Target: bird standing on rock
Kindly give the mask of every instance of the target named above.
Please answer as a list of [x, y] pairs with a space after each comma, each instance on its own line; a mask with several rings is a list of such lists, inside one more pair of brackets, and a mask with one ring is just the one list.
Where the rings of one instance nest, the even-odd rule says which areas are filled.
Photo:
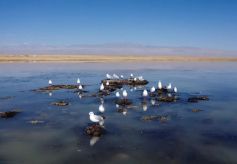
[[100, 91], [103, 91], [104, 89], [104, 87], [103, 82], [100, 86]]
[[89, 112], [89, 117], [90, 121], [95, 122], [93, 123], [98, 123], [102, 126], [104, 123], [104, 118], [102, 116], [96, 115], [92, 112]]
[[119, 79], [119, 76], [115, 74], [113, 74], [113, 78], [118, 79]]
[[118, 92], [116, 92], [116, 97], [120, 98], [118, 97], [120, 97], [120, 93]]
[[112, 76], [107, 73], [106, 75], [107, 79], [112, 79]]
[[160, 80], [159, 79], [158, 85], [158, 89], [162, 89], [162, 84]]
[[106, 86], [109, 86], [109, 81], [106, 81]]
[[167, 87], [168, 90], [171, 90], [172, 88], [172, 86], [170, 82]]
[[155, 91], [155, 87], [153, 85], [150, 90], [151, 93], [154, 93]]
[[52, 80], [49, 80], [48, 83], [50, 85], [54, 84], [53, 83]]
[[176, 94], [178, 92], [177, 87], [173, 87], [175, 88], [173, 89]]
[[79, 85], [78, 89], [81, 90], [83, 89], [82, 85]]

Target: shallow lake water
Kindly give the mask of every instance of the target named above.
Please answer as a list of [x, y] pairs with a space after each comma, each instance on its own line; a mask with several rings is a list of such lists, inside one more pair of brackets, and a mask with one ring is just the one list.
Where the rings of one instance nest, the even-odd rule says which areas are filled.
[[[237, 88], [237, 63], [167, 63], [124, 63], [114, 63], [110, 64], [100, 63], [22, 63], [15, 64], [11, 63], [0, 64], [0, 112], [17, 109], [22, 112], [10, 119], [0, 119], [0, 163], [48, 164], [55, 163], [127, 163], [131, 164], [146, 163], [193, 163], [215, 163], [237, 163]], [[91, 137], [85, 134], [85, 129], [90, 123], [88, 112], [92, 111], [100, 115], [98, 108], [102, 100], [97, 97], [81, 97], [72, 90], [53, 91], [51, 96], [47, 93], [36, 92], [31, 90], [49, 85], [47, 80], [52, 79], [54, 84], [75, 84], [78, 77], [85, 86], [85, 90], [91, 93], [98, 91], [101, 80], [105, 78], [106, 73], [129, 76], [131, 72], [135, 75], [141, 75], [150, 82], [145, 87], [135, 88], [124, 87], [128, 92], [128, 98], [132, 100], [134, 107], [127, 110], [126, 114], [118, 113], [114, 102], [116, 98], [114, 92], [104, 98], [105, 113], [100, 114], [105, 116], [105, 133], [100, 137]], [[147, 110], [141, 103], [141, 94], [143, 89], [156, 86], [159, 79], [166, 85], [170, 82], [178, 88], [179, 101], [171, 103], [164, 103], [156, 101], [154, 106], [147, 97]], [[156, 121], [144, 121], [140, 118], [151, 115], [168, 115], [168, 120], [164, 122]], [[188, 103], [187, 98], [192, 95], [206, 95], [211, 99], [207, 101], [200, 101], [196, 103]], [[60, 100], [65, 100], [69, 102], [69, 106], [62, 107], [50, 105], [51, 103]], [[31, 124], [30, 120], [41, 120], [40, 124]], [[201, 109], [201, 112], [192, 112], [192, 109]]]

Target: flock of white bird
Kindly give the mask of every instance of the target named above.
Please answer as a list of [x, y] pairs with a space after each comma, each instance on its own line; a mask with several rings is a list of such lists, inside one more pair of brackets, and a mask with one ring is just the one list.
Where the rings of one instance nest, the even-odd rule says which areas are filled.
[[[89, 112], [89, 118], [91, 122], [98, 123], [102, 126], [104, 123], [104, 119], [102, 116], [94, 114], [94, 112]], [[163, 86], [161, 81], [159, 80], [157, 85], [157, 89], [160, 90], [164, 88], [171, 92], [177, 93], [178, 91], [177, 87], [172, 88], [172, 84], [170, 82], [167, 86]], [[124, 76], [122, 75], [119, 76], [115, 74], [111, 75], [110, 74], [106, 74], [106, 78], [109, 80], [114, 79], [120, 80], [118, 79], [124, 79]], [[125, 88], [122, 92], [122, 96], [121, 96], [119, 91], [116, 92], [115, 95], [118, 98], [123, 97], [121, 98], [125, 99], [128, 97], [128, 93]], [[138, 80], [140, 81], [144, 81], [143, 76], [134, 77], [134, 75], [132, 74], [130, 74], [130, 79], [133, 79], [134, 81]], [[99, 112], [103, 113], [105, 112], [105, 108], [103, 104], [103, 100], [102, 100], [100, 105], [99, 106]], [[145, 98], [149, 96], [148, 91], [147, 89], [144, 89], [142, 93], [142, 96]], [[83, 87], [79, 78], [77, 80], [78, 88], [79, 90], [83, 90]], [[156, 89], [153, 85], [150, 89], [150, 94], [155, 93]], [[105, 88], [104, 84], [102, 82], [100, 86], [100, 91], [103, 91]], [[52, 80], [49, 80], [48, 83], [49, 85], [53, 85], [53, 84]], [[110, 86], [109, 81], [107, 81], [106, 84], [106, 86]], [[150, 102], [153, 104], [155, 104], [155, 100], [154, 100]], [[116, 107], [119, 107], [118, 103], [117, 105], [116, 103]], [[144, 111], [147, 107], [147, 106], [143, 107], [145, 108]], [[51, 92], [51, 94], [50, 97], [52, 94]]]

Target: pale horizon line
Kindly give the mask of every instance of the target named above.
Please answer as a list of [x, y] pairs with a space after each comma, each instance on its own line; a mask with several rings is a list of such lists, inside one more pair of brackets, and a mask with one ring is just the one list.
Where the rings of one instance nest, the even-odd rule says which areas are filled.
[[185, 55], [187, 56], [191, 55], [198, 56], [237, 56], [237, 50], [228, 50], [216, 49], [206, 48], [182, 46], [168, 46], [146, 45], [142, 44], [120, 43], [90, 44], [76, 44], [60, 45], [38, 44], [33, 44], [25, 43], [23, 44], [0, 45], [0, 54], [9, 55], [15, 55], [38, 54], [36, 55], [44, 54], [57, 55], [62, 54], [62, 55], [66, 54], [71, 55], [81, 54], [90, 55], [144, 55]]

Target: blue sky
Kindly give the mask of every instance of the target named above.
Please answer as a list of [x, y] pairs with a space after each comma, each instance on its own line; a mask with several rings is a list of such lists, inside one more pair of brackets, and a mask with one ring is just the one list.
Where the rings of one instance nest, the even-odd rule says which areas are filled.
[[119, 44], [131, 44], [152, 45], [164, 47], [195, 47], [211, 49], [237, 50], [237, 0], [0, 0], [0, 46], [18, 45], [54, 45], [58, 46], [75, 45], [79, 44], [82, 45]]

